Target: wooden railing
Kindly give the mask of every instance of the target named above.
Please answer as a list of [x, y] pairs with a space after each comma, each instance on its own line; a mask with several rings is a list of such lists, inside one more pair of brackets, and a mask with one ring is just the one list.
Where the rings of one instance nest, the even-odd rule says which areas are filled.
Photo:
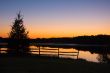
[[[78, 60], [79, 50], [75, 51], [69, 51], [71, 52], [67, 51], [67, 52], [59, 50], [62, 48], [54, 48], [40, 47], [35, 47], [37, 48], [32, 48], [32, 51], [31, 49], [30, 53], [34, 52], [32, 53], [37, 53], [39, 55], [49, 55], [47, 56], [51, 55], [49, 56], [54, 55], [59, 57], [62, 56], [72, 56], [70, 57], [75, 56], [76, 56], [76, 57]], [[68, 49], [67, 48], [67, 50], [68, 50]]]
[[[59, 57], [62, 56], [69, 56], [74, 57], [75, 55], [76, 59], [78, 59], [79, 51], [80, 50], [74, 51], [65, 51], [59, 50], [62, 48], [54, 48], [40, 47], [33, 47], [35, 48], [30, 48], [30, 49], [29, 53], [34, 54], [36, 54], [40, 56], [41, 55], [55, 56]], [[7, 48], [0, 48], [0, 53], [7, 53]], [[66, 50], [68, 50], [67, 48]]]

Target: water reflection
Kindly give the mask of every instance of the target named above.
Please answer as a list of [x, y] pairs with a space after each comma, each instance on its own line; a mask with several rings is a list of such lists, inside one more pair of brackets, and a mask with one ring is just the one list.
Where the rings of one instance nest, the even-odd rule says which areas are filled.
[[[107, 48], [103, 47], [81, 47], [69, 48], [71, 47], [67, 48], [68, 47], [64, 48], [66, 47], [60, 48], [62, 47], [58, 48], [60, 47], [43, 47], [45, 46], [41, 47], [41, 48], [45, 48], [46, 50], [47, 52], [42, 52], [41, 54], [49, 54], [49, 51], [47, 51], [49, 49], [59, 49], [59, 52], [70, 52], [72, 53], [67, 53], [64, 55], [63, 55], [60, 53], [59, 57], [70, 58], [77, 59], [81, 59], [79, 58], [84, 59], [85, 59], [85, 60], [94, 62], [105, 63], [110, 63], [110, 51], [108, 47]], [[38, 46], [32, 46], [31, 45], [30, 50], [33, 50], [32, 48], [32, 47], [35, 48], [38, 48], [36, 47]], [[56, 53], [52, 53], [49, 55], [54, 55], [58, 56], [58, 54]], [[40, 54], [38, 52], [32, 52], [30, 53], [35, 54]], [[39, 50], [43, 51], [45, 50], [41, 49]], [[56, 52], [55, 50], [54, 52]], [[35, 49], [34, 50], [34, 51], [35, 51]], [[36, 49], [37, 50], [39, 49]]]
[[98, 47], [94, 48], [96, 47], [93, 48], [89, 47], [91, 48], [87, 47], [76, 47], [72, 48], [68, 47], [70, 48], [65, 47], [67, 48], [61, 47], [51, 47], [47, 46], [49, 47], [41, 46], [24, 46], [20, 47], [22, 46], [19, 46], [15, 47], [7, 47], [9, 48], [5, 47], [1, 47], [0, 49], [0, 53], [3, 54], [7, 54], [5, 53], [10, 54], [11, 54], [15, 53], [13, 54], [17, 53], [15, 54], [20, 55], [28, 54], [41, 55], [54, 56], [66, 58], [78, 59], [82, 58], [80, 59], [84, 59], [88, 61], [103, 63], [110, 63], [110, 52], [109, 48], [96, 48]]
[[8, 49], [9, 48], [0, 48], [0, 52], [1, 54], [4, 53], [6, 54]]
[[[92, 54], [91, 52], [87, 51], [78, 50], [75, 48], [59, 48], [59, 52], [60, 52], [59, 57], [68, 58], [77, 59], [81, 59], [79, 58], [84, 59], [88, 61], [99, 62], [97, 59], [98, 54], [94, 53]], [[44, 51], [46, 50], [48, 52], [41, 52], [41, 54], [49, 55], [53, 55], [58, 56], [58, 51], [57, 53], [58, 50], [58, 48], [49, 47], [43, 47], [44, 48], [45, 48], [45, 50], [44, 49], [43, 50], [41, 46], [41, 50], [39, 51]], [[34, 54], [40, 54], [38, 53], [39, 49], [37, 49], [37, 46], [30, 46], [31, 53]], [[54, 52], [57, 52], [55, 53], [49, 53], [54, 50]], [[52, 50], [47, 50], [49, 49], [54, 49]], [[64, 54], [60, 53], [63, 52]], [[70, 53], [67, 53], [68, 51]], [[56, 48], [57, 50], [55, 50]], [[35, 50], [35, 48], [36, 48], [36, 49]], [[35, 52], [32, 52], [33, 51]], [[66, 53], [65, 53], [65, 52], [66, 52]]]
[[98, 54], [89, 52], [90, 51], [81, 51], [80, 49], [79, 54], [79, 58], [84, 59], [88, 61], [97, 62], [99, 62], [97, 59]]
[[108, 51], [107, 47], [102, 53], [103, 54], [99, 54], [97, 58], [100, 63], [110, 63], [110, 53], [107, 53]]

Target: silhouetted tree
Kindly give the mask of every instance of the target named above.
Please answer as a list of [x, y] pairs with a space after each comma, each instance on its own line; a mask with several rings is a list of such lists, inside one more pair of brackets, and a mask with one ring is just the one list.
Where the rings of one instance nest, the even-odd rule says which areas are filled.
[[23, 18], [21, 16], [20, 11], [17, 15], [17, 17], [14, 22], [12, 26], [11, 31], [9, 34], [9, 38], [14, 39], [18, 39], [16, 40], [21, 39], [28, 39], [28, 33], [25, 28], [23, 24]]
[[9, 34], [9, 44], [8, 42], [10, 49], [7, 51], [10, 53], [14, 53], [18, 55], [18, 54], [27, 52], [28, 51], [30, 50], [28, 49], [27, 49], [29, 45], [28, 37], [28, 33], [25, 28], [23, 24], [23, 19], [20, 13], [20, 11], [17, 15], [17, 16], [12, 26], [11, 25], [11, 30]]

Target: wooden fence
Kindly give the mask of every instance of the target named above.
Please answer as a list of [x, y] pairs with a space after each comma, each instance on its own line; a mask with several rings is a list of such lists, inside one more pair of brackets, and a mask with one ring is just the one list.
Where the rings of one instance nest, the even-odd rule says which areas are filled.
[[[59, 57], [62, 56], [71, 56], [72, 57], [73, 56], [74, 57], [75, 55], [78, 60], [79, 50], [75, 51], [69, 51], [71, 52], [67, 51], [67, 52], [59, 50], [62, 48], [54, 48], [40, 47], [35, 47], [37, 48], [32, 48], [32, 50], [30, 50], [30, 53], [35, 53], [39, 55], [48, 55], [49, 56], [54, 55]], [[67, 50], [68, 50], [68, 49], [67, 48]]]
[[[34, 54], [36, 54], [40, 56], [41, 55], [54, 56], [60, 57], [61, 56], [69, 56], [74, 57], [75, 56], [78, 60], [79, 50], [75, 51], [65, 51], [59, 50], [62, 48], [52, 48], [42, 47], [38, 46], [40, 47], [29, 48], [29, 50], [30, 48], [29, 53]], [[8, 48], [0, 48], [0, 53], [7, 53]], [[68, 50], [67, 48], [66, 50]]]

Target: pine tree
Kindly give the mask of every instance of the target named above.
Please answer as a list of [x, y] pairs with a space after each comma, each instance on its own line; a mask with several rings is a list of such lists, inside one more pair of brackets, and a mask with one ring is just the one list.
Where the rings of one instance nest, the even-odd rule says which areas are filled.
[[28, 33], [25, 28], [23, 24], [23, 18], [21, 16], [20, 11], [17, 15], [17, 17], [14, 22], [11, 28], [11, 32], [9, 34], [9, 38], [12, 39], [17, 39], [15, 40], [24, 39], [28, 39]]
[[8, 43], [9, 49], [7, 52], [10, 54], [16, 53], [14, 54], [18, 55], [23, 54], [29, 51], [28, 46], [29, 48], [29, 44], [28, 33], [25, 28], [23, 24], [23, 18], [21, 16], [20, 11], [17, 15], [17, 16], [12, 26], [11, 25], [11, 30], [9, 34], [9, 39]]

